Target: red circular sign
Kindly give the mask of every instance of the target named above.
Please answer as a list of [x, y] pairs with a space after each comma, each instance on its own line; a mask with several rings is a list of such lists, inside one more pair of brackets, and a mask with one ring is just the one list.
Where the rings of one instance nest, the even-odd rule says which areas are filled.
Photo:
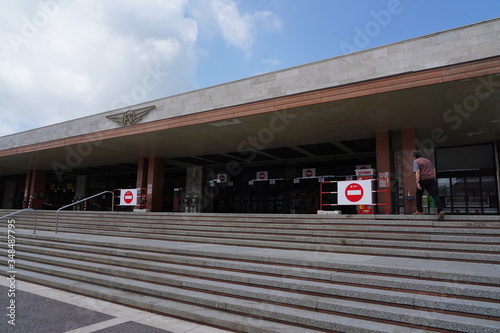
[[264, 179], [266, 178], [266, 174], [264, 172], [260, 172], [262, 173], [259, 173], [259, 179], [263, 180]]
[[364, 191], [362, 186], [356, 183], [352, 183], [347, 186], [345, 190], [345, 195], [346, 199], [352, 202], [356, 202], [361, 200], [362, 199], [364, 195]]
[[124, 195], [124, 199], [125, 203], [129, 204], [133, 202], [134, 197], [133, 193], [130, 191], [126, 191]]
[[225, 175], [219, 175], [219, 181], [221, 182], [225, 182]]
[[312, 170], [306, 170], [305, 175], [307, 177], [311, 177], [313, 174]]

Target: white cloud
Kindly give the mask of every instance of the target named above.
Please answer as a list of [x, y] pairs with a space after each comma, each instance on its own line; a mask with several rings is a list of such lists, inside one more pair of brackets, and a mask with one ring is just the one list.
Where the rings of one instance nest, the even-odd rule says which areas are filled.
[[247, 15], [241, 16], [235, 3], [231, 0], [212, 0], [212, 9], [219, 27], [226, 41], [231, 45], [241, 49], [250, 55], [252, 45], [254, 40], [253, 34], [254, 26], [251, 16]]
[[[200, 55], [207, 52], [199, 47], [200, 25], [216, 27], [217, 34], [221, 34], [228, 44], [244, 51], [246, 55], [250, 55], [257, 31], [255, 22], [261, 22], [266, 29], [279, 29], [279, 18], [269, 12], [259, 12], [242, 15], [234, 1], [226, 0], [214, 0], [210, 3], [204, 0], [105, 0], [44, 0], [40, 1], [6, 1], [2, 3], [0, 37], [0, 111], [3, 121], [0, 127], [0, 136], [113, 109], [198, 88], [196, 84], [195, 75]], [[190, 15], [194, 5], [204, 9], [211, 6], [212, 10], [202, 11], [203, 17]]]
[[264, 28], [269, 31], [274, 32], [278, 32], [282, 30], [283, 26], [279, 16], [269, 11], [259, 11], [254, 14], [254, 20], [258, 22], [262, 22]]
[[[197, 26], [195, 21], [187, 17], [184, 10], [187, 1], [181, 0], [167, 2], [158, 0], [145, 2], [138, 0], [117, 1], [79, 0], [68, 2], [46, 0], [22, 6], [13, 1], [4, 3], [0, 20], [8, 23], [0, 32], [1, 49], [0, 54], [0, 112], [3, 116], [4, 124], [0, 130], [0, 135], [20, 130], [20, 125], [32, 128], [109, 110], [115, 107], [125, 106], [127, 102], [136, 103], [188, 90], [195, 88], [193, 75], [197, 62], [195, 47], [197, 40]], [[164, 79], [149, 82], [147, 89], [139, 90], [133, 88], [143, 86], [144, 78], [152, 72], [161, 72]], [[166, 73], [176, 78], [175, 82], [168, 82]]]
[[259, 11], [252, 14], [240, 14], [239, 10], [234, 0], [212, 0], [212, 4], [211, 8], [224, 38], [229, 44], [244, 51], [250, 57], [257, 30], [257, 26], [261, 23], [266, 30], [271, 31], [280, 31], [282, 28], [282, 23], [278, 16], [268, 11]]
[[281, 62], [280, 61], [279, 59], [273, 58], [269, 58], [262, 60], [262, 62], [267, 65], [269, 65], [275, 67], [279, 66]]

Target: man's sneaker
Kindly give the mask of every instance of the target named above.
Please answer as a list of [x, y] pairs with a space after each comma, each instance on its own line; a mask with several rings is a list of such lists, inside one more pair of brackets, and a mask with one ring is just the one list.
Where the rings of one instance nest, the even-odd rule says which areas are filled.
[[440, 211], [438, 214], [438, 220], [441, 221], [444, 219], [445, 213], [444, 211]]
[[422, 215], [425, 213], [417, 211], [412, 214], [413, 215]]

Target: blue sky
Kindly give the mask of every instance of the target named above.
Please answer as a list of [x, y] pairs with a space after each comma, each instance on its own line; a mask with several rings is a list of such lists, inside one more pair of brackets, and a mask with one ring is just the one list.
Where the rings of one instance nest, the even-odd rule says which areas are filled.
[[3, 120], [0, 124], [0, 136], [18, 132], [138, 103], [342, 55], [357, 50], [371, 48], [500, 17], [500, 0], [147, 0], [4, 0], [0, 17], [0, 112]]

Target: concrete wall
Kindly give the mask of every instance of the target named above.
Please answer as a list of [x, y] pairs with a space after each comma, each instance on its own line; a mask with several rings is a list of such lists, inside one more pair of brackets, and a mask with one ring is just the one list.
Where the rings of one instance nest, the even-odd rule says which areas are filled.
[[156, 109], [151, 111], [141, 122], [147, 122], [273, 98], [398, 74], [413, 71], [417, 71], [481, 59], [499, 55], [500, 51], [500, 18], [406, 41], [325, 60], [245, 79], [148, 102], [54, 125], [6, 136], [0, 138], [0, 150], [96, 132], [119, 127], [116, 123], [105, 117], [145, 106], [156, 105]]

